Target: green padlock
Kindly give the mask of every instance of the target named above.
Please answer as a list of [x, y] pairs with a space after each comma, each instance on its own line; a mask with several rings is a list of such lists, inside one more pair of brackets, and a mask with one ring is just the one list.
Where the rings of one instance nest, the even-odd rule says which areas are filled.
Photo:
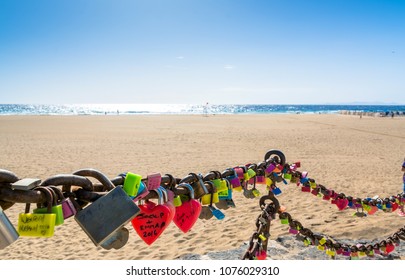
[[175, 197], [174, 195], [173, 201], [173, 205], [176, 207], [178, 207], [182, 205], [182, 199], [180, 195], [176, 195]]
[[38, 203], [37, 206], [38, 208], [33, 210], [33, 213], [39, 214], [43, 214], [48, 213], [48, 203], [52, 203], [52, 213], [56, 214], [55, 221], [55, 226], [61, 225], [64, 223], [64, 219], [62, 206], [61, 204], [57, 205], [57, 195], [52, 188], [43, 186], [44, 187], [37, 187], [33, 190], [37, 190], [47, 195], [46, 192], [47, 192], [51, 195], [52, 201], [53, 202], [47, 202], [43, 204]]
[[292, 176], [293, 175], [289, 173], [285, 173], [284, 175], [284, 179], [286, 179], [291, 180]]
[[247, 170], [247, 175], [248, 179], [250, 179], [256, 176], [256, 172], [252, 169], [251, 168]]
[[129, 196], [134, 197], [137, 195], [140, 188], [142, 177], [141, 175], [136, 174], [129, 172], [127, 172], [124, 183], [123, 188], [123, 189]]

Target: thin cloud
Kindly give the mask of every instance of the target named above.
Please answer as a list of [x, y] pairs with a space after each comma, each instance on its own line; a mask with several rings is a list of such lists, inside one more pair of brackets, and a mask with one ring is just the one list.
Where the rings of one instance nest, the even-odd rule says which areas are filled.
[[182, 56], [177, 56], [176, 58], [180, 60], [184, 59], [186, 57]]
[[231, 70], [235, 68], [235, 66], [231, 65], [226, 65], [225, 64], [224, 69], [229, 70]]

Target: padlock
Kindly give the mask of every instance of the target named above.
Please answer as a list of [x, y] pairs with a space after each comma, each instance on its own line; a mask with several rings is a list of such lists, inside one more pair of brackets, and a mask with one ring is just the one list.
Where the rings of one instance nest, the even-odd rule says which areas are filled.
[[157, 190], [158, 190], [162, 193], [164, 200], [164, 204], [168, 206], [174, 214], [175, 210], [174, 199], [175, 195], [173, 191], [170, 190], [165, 188], [165, 187], [160, 186]]
[[17, 231], [20, 236], [29, 237], [53, 237], [54, 233], [56, 214], [52, 213], [52, 206], [53, 200], [52, 193], [47, 189], [45, 188], [40, 192], [45, 194], [47, 203], [47, 212], [42, 214], [40, 213], [29, 213], [31, 204], [27, 203], [25, 209], [25, 213], [20, 213], [19, 215]]
[[308, 185], [304, 185], [301, 187], [301, 191], [304, 192], [310, 192], [311, 190], [310, 186]]
[[[62, 206], [61, 204], [58, 204], [58, 199], [57, 195], [53, 189], [48, 186], [44, 186], [40, 187], [37, 187], [33, 189], [36, 190], [43, 192], [47, 192], [46, 191], [50, 192], [52, 198], [51, 207], [51, 211], [56, 215], [55, 220], [55, 226], [58, 226], [63, 224], [64, 222], [64, 218]], [[33, 210], [33, 213], [39, 213], [37, 214], [43, 213], [47, 213], [48, 211], [48, 205], [46, 205], [50, 202], [48, 201], [44, 204], [37, 203], [37, 208]]]
[[335, 258], [336, 252], [334, 249], [329, 248], [326, 249], [326, 254], [331, 257], [333, 258], [334, 256]]
[[256, 176], [256, 172], [251, 168], [248, 168], [246, 174], [248, 174], [244, 176], [246, 181], [247, 180], [254, 178]]
[[254, 185], [251, 191], [253, 192], [251, 193], [255, 196], [253, 197], [259, 197], [261, 195], [260, 191], [256, 188], [255, 183]]
[[147, 188], [149, 191], [152, 190], [159, 188], [161, 185], [161, 174], [159, 173], [153, 173], [155, 174], [151, 174], [147, 175]]
[[198, 219], [201, 212], [201, 205], [199, 201], [194, 198], [194, 191], [191, 185], [185, 183], [181, 183], [175, 188], [180, 189], [184, 189], [188, 190], [188, 195], [177, 196], [183, 198], [182, 203], [179, 207], [176, 207], [175, 212], [173, 219], [174, 224], [181, 230], [186, 233], [191, 229]]
[[270, 191], [272, 191], [275, 196], [277, 196], [281, 194], [282, 193], [281, 189], [274, 185], [272, 185]]
[[135, 174], [127, 171], [124, 182], [123, 189], [129, 196], [136, 197], [136, 196], [138, 193], [142, 193], [142, 190], [140, 190], [142, 177], [141, 175]]
[[329, 190], [325, 190], [323, 194], [323, 195], [322, 199], [324, 200], [328, 200], [327, 201], [331, 199], [330, 192]]
[[205, 219], [209, 219], [213, 217], [218, 218], [216, 219], [220, 220], [224, 219], [225, 215], [217, 208], [212, 204], [216, 203], [214, 201], [215, 195], [215, 187], [212, 182], [208, 181], [207, 186], [209, 190], [210, 198], [210, 204], [206, 205], [203, 206], [200, 214], [200, 218]]
[[[190, 177], [191, 175], [193, 179], [191, 183], [189, 184], [193, 187], [195, 199], [198, 199], [205, 195], [209, 193], [202, 179], [202, 175], [200, 174], [198, 175], [194, 173], [189, 173]], [[182, 180], [179, 182], [180, 183], [188, 183]]]
[[222, 184], [225, 184], [226, 189], [218, 192], [219, 200], [232, 200], [232, 188], [230, 183], [227, 179], [223, 179], [222, 182]]
[[266, 183], [266, 179], [264, 175], [256, 175], [256, 184], [263, 185], [267, 184]]
[[314, 179], [308, 179], [311, 189], [315, 189], [317, 186], [317, 184], [316, 184]]
[[227, 177], [226, 179], [228, 180], [231, 185], [233, 190], [238, 191], [242, 191], [242, 188], [241, 183], [239, 178], [236, 174], [236, 171], [235, 174]]
[[348, 199], [344, 197], [343, 198], [339, 197], [334, 200], [336, 205], [340, 211], [345, 210], [349, 203]]
[[172, 208], [167, 202], [162, 188], [151, 190], [156, 192], [158, 196], [158, 204], [151, 201], [149, 199], [144, 201], [142, 199], [139, 206], [141, 213], [132, 219], [131, 223], [133, 227], [139, 236], [146, 244], [150, 245], [155, 242], [158, 238], [170, 224], [174, 217], [175, 213]]
[[225, 217], [225, 215], [217, 208], [213, 205], [213, 201], [211, 201], [211, 203], [208, 207], [211, 212], [213, 216], [219, 220], [223, 220]]
[[24, 178], [26, 179], [22, 179], [11, 184], [11, 186], [13, 189], [20, 190], [31, 190], [40, 185], [41, 181], [40, 179], [32, 178]]
[[0, 206], [0, 249], [3, 249], [10, 245], [19, 238], [19, 235], [15, 228], [3, 211], [3, 210]]
[[295, 183], [299, 184], [299, 179], [298, 181], [299, 177], [294, 174], [293, 174], [290, 180], [290, 183]]
[[291, 180], [292, 178], [292, 174], [290, 173], [284, 173], [283, 176], [283, 178], [287, 180]]
[[143, 182], [141, 180], [139, 190], [136, 196], [131, 196], [131, 199], [133, 199], [133, 202], [137, 202], [142, 199], [146, 197], [149, 193], [149, 191]]
[[267, 174], [271, 174], [276, 168], [276, 165], [272, 163], [270, 164], [266, 167], [265, 171]]
[[182, 205], [182, 203], [181, 196], [179, 195], [175, 195], [173, 201], [173, 205], [176, 207], [178, 207]]
[[234, 167], [235, 173], [236, 171], [236, 176], [238, 177], [240, 181], [244, 181], [245, 179], [245, 175], [244, 175], [246, 172], [247, 171], [245, 166], [241, 166], [237, 167]]
[[266, 182], [266, 185], [269, 190], [270, 190], [270, 188], [273, 184], [273, 182], [271, 178], [267, 177], [265, 178]]
[[289, 229], [289, 233], [296, 235], [300, 232], [295, 228], [290, 227]]
[[289, 224], [289, 217], [290, 217], [288, 213], [284, 212], [283, 212], [279, 214], [279, 216], [281, 224]]
[[266, 260], [267, 256], [267, 255], [266, 251], [262, 250], [259, 250], [256, 254], [256, 256], [255, 256], [257, 260]]
[[311, 194], [316, 195], [314, 196], [318, 196], [319, 192], [319, 188], [315, 188], [311, 190]]
[[62, 207], [63, 216], [64, 220], [75, 215], [76, 214], [78, 209], [76, 207], [72, 201], [69, 197], [65, 198], [62, 191], [58, 188], [53, 186], [49, 187], [52, 189], [57, 196], [58, 200], [58, 202]]
[[324, 245], [326, 243], [326, 239], [327, 238], [323, 237], [319, 240], [319, 244], [322, 245]]
[[317, 245], [317, 249], [321, 251], [324, 251], [325, 250], [325, 246], [321, 245]]
[[303, 240], [304, 245], [307, 246], [311, 245], [311, 243], [312, 243], [310, 239], [306, 238]]
[[206, 182], [207, 186], [206, 184], [207, 189], [209, 189], [209, 193], [205, 195], [201, 198], [201, 204], [204, 205], [209, 205], [213, 203], [215, 203], [214, 204], [219, 202], [219, 196], [217, 190], [215, 186], [212, 182]]
[[132, 200], [122, 188], [121, 186], [117, 186], [89, 205], [75, 215], [75, 220], [90, 238], [96, 246], [100, 245], [111, 237], [115, 231], [131, 221], [135, 216], [139, 214], [140, 209]]

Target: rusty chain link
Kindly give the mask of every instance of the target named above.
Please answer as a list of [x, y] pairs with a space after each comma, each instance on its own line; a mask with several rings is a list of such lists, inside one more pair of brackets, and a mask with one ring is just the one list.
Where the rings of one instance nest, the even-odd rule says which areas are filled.
[[[225, 179], [235, 175], [235, 168], [243, 169], [243, 175], [247, 174], [249, 170], [253, 171], [254, 175], [239, 179], [243, 187], [247, 188], [248, 183], [251, 178], [255, 189], [257, 176], [264, 176], [272, 182], [268, 185], [269, 193], [261, 197], [259, 203], [261, 212], [255, 222], [256, 229], [253, 233], [249, 241], [248, 247], [242, 259], [265, 259], [267, 255], [268, 240], [270, 236], [271, 221], [275, 219], [277, 213], [282, 221], [290, 226], [290, 232], [294, 234], [307, 245], [314, 245], [320, 250], [324, 250], [333, 258], [338, 254], [354, 258], [365, 255], [371, 256], [375, 253], [388, 254], [399, 244], [401, 240], [405, 240], [405, 227], [400, 229], [390, 236], [378, 243], [370, 244], [351, 245], [335, 241], [331, 238], [321, 234], [315, 234], [310, 230], [306, 228], [298, 221], [292, 218], [290, 214], [280, 209], [280, 205], [273, 192], [276, 188], [276, 182], [285, 182], [288, 177], [291, 183], [296, 183], [317, 196], [323, 196], [324, 200], [332, 200], [347, 199], [349, 208], [362, 209], [375, 206], [387, 213], [393, 204], [403, 205], [405, 198], [404, 193], [384, 198], [354, 198], [327, 188], [321, 184], [316, 184], [314, 179], [309, 178], [306, 172], [296, 171], [297, 163], [291, 164], [286, 163], [284, 154], [277, 150], [271, 150], [266, 153], [264, 161], [226, 169], [222, 172], [216, 171], [211, 171], [205, 175], [194, 173], [190, 173], [183, 178], [176, 178], [169, 174], [161, 175], [161, 184], [165, 189], [173, 191], [176, 195], [187, 194], [189, 190], [177, 186], [183, 183], [192, 185], [197, 198], [202, 197], [198, 193], [198, 187], [209, 185], [211, 180], [218, 179]], [[72, 199], [80, 208], [94, 202], [116, 187], [124, 184], [126, 173], [121, 174], [111, 180], [97, 169], [82, 169], [69, 174], [58, 174], [35, 184], [36, 188], [40, 186], [60, 187], [64, 197]], [[31, 187], [16, 188], [12, 186], [21, 179], [15, 174], [8, 170], [0, 169], [0, 207], [4, 210], [8, 209], [16, 203], [28, 204], [32, 203], [41, 204], [46, 202], [47, 198], [45, 193]], [[150, 192], [143, 199], [158, 198], [157, 192]], [[98, 183], [93, 183], [88, 177], [96, 179]], [[146, 185], [148, 178], [142, 178], [142, 182]], [[358, 217], [362, 216], [361, 211]]]

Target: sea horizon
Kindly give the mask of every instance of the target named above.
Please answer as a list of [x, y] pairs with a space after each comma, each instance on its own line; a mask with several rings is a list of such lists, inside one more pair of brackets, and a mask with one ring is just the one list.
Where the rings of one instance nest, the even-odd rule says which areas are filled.
[[405, 105], [371, 104], [366, 105], [364, 104], [212, 104], [207, 103], [203, 104], [0, 104], [0, 115], [108, 115], [117, 114], [124, 115], [173, 114], [316, 114], [322, 113], [329, 114], [336, 114], [342, 111], [352, 111], [368, 113], [394, 113], [400, 115], [405, 115]]

